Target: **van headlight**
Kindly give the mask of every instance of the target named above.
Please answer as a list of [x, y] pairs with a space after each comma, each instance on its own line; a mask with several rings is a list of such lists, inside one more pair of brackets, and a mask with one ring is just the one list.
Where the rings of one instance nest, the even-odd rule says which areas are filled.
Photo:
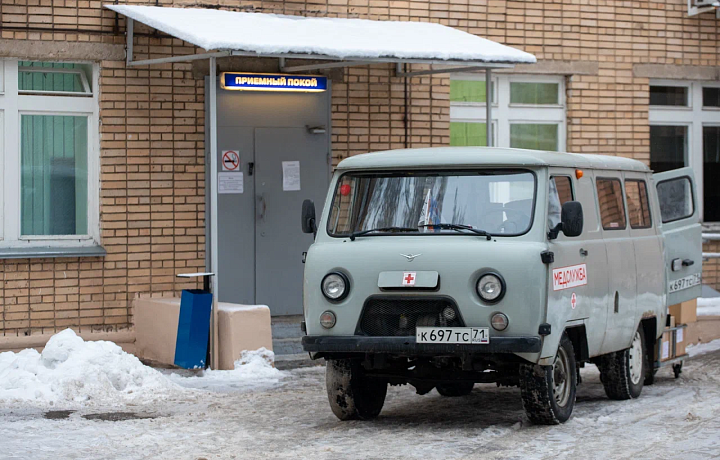
[[477, 292], [481, 299], [487, 302], [497, 302], [504, 296], [505, 290], [505, 285], [504, 281], [500, 275], [495, 273], [486, 273], [479, 278], [476, 288]]
[[335, 301], [339, 301], [345, 298], [349, 291], [349, 280], [344, 274], [337, 272], [333, 272], [326, 275], [322, 280], [321, 287], [323, 294], [328, 300]]

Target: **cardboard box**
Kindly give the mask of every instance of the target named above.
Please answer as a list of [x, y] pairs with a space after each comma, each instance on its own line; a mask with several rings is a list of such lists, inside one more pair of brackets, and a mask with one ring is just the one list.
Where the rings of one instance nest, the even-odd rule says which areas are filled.
[[681, 356], [686, 354], [686, 336], [687, 338], [686, 329], [688, 328], [681, 328], [675, 331], [676, 335], [676, 351], [675, 356]]
[[677, 324], [687, 324], [697, 322], [697, 299], [693, 299], [679, 304], [669, 306], [669, 314], [674, 316]]

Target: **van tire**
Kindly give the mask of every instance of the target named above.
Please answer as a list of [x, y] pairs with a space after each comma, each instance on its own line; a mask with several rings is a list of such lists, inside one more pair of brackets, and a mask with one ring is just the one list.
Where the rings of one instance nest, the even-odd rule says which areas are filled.
[[456, 397], [463, 396], [467, 395], [471, 393], [474, 387], [474, 382], [462, 382], [449, 382], [436, 385], [436, 389], [439, 394], [443, 396], [450, 397]]
[[[642, 325], [637, 331], [633, 339], [633, 347], [604, 355], [598, 361], [598, 366], [601, 374], [601, 378], [607, 397], [613, 400], [627, 400], [639, 397], [647, 377], [648, 362]], [[633, 370], [633, 363], [641, 363], [641, 370]], [[641, 353], [642, 359], [634, 359], [634, 353]], [[633, 381], [633, 372], [637, 381]]]
[[[550, 366], [543, 366], [531, 364], [520, 364], [519, 384], [521, 392], [523, 407], [529, 420], [535, 424], [552, 425], [563, 423], [569, 419], [572, 413], [575, 402], [577, 382], [577, 367], [572, 343], [566, 334], [563, 334], [556, 356], [555, 363]], [[557, 377], [564, 377], [563, 382], [569, 385], [566, 393], [563, 386], [561, 402], [557, 400], [555, 392], [556, 388], [555, 381]], [[558, 360], [562, 361], [563, 370], [559, 369]]]
[[331, 410], [339, 420], [369, 420], [377, 417], [381, 411], [387, 394], [387, 380], [368, 377], [359, 360], [343, 359], [337, 360], [328, 360], [326, 367], [326, 387]]

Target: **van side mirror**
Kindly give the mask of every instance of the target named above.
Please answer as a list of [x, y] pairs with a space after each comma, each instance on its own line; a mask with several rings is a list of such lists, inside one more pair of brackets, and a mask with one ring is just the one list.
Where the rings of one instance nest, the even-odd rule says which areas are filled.
[[582, 234], [584, 220], [582, 206], [580, 202], [576, 201], [569, 201], [562, 204], [561, 217], [561, 222], [548, 232], [548, 239], [556, 239], [561, 230], [567, 237], [576, 237]]
[[317, 231], [316, 220], [316, 216], [314, 202], [311, 200], [307, 199], [303, 201], [302, 207], [301, 224], [303, 233], [307, 234], [311, 233], [315, 236]]

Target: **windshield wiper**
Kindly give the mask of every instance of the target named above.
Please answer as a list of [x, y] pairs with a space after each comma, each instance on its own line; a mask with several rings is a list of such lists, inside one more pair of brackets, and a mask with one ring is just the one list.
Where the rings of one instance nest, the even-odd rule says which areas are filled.
[[383, 227], [354, 232], [349, 235], [350, 240], [354, 241], [356, 237], [365, 235], [374, 232], [417, 232], [418, 230], [417, 228], [405, 227], [392, 226], [390, 227]]
[[419, 228], [430, 227], [436, 227], [442, 229], [446, 229], [455, 230], [460, 232], [465, 230], [470, 231], [481, 236], [485, 236], [488, 241], [491, 240], [491, 235], [487, 232], [483, 230], [476, 229], [468, 225], [448, 223], [439, 223], [435, 224], [423, 224], [418, 226]]

